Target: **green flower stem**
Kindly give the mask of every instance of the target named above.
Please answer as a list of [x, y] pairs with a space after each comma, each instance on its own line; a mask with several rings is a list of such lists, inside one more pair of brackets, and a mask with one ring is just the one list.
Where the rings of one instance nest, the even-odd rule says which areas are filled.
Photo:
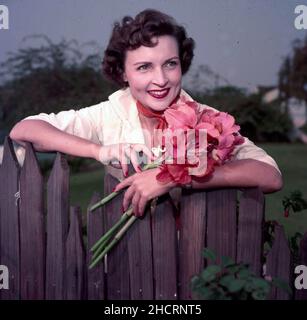
[[92, 252], [96, 250], [101, 245], [105, 242], [107, 242], [115, 231], [125, 222], [126, 222], [129, 217], [131, 216], [133, 211], [132, 208], [130, 208], [121, 216], [117, 223], [110, 228], [94, 245], [90, 250]]
[[142, 171], [145, 171], [146, 170], [155, 168], [159, 166], [159, 163], [158, 162], [154, 162], [152, 163], [146, 164], [143, 169]]
[[96, 266], [96, 265], [112, 248], [118, 243], [125, 233], [134, 222], [136, 221], [137, 217], [133, 215], [134, 216], [131, 216], [127, 223], [124, 226], [115, 236], [113, 240], [111, 242], [103, 251], [98, 257], [96, 257], [89, 267], [89, 269], [91, 269]]
[[121, 190], [117, 192], [113, 192], [98, 202], [93, 205], [89, 210], [92, 211], [96, 210], [98, 207], [102, 206], [107, 203], [107, 202], [111, 200], [119, 194]]
[[[131, 216], [133, 212], [132, 208], [128, 209], [120, 218], [118, 222], [113, 226], [98, 240], [90, 250], [93, 254], [92, 258], [93, 262], [91, 264], [89, 268], [93, 268], [104, 256], [121, 238], [126, 231], [134, 222], [137, 218], [135, 216]], [[114, 198], [120, 191], [112, 193], [95, 204], [90, 208], [90, 211], [93, 211], [99, 207], [103, 205]], [[158, 161], [145, 165], [142, 170], [143, 171], [150, 169], [157, 168], [159, 165], [159, 159], [156, 160]], [[111, 243], [107, 244], [110, 240], [114, 232], [125, 222], [126, 222], [123, 228], [116, 234]], [[129, 216], [131, 218], [128, 220]]]
[[[119, 194], [122, 190], [121, 190], [117, 192], [113, 192], [98, 202], [91, 206], [89, 210], [90, 212], [93, 211], [102, 206], [111, 200]], [[156, 168], [158, 165], [159, 164], [154, 162], [149, 164], [148, 164], [144, 166], [143, 171], [153, 168]]]

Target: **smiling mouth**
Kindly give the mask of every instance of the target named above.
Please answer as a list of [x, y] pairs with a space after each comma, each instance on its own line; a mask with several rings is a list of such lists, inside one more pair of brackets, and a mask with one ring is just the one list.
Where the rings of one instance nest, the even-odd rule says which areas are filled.
[[170, 90], [168, 87], [167, 89], [159, 90], [151, 90], [147, 92], [153, 97], [157, 99], [161, 99], [165, 98], [168, 94]]

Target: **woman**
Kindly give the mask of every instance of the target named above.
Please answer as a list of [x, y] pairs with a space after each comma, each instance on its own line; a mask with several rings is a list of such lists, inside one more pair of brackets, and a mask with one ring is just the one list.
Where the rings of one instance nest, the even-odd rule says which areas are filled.
[[[154, 131], [161, 123], [162, 114], [174, 102], [183, 97], [192, 100], [181, 88], [182, 75], [188, 71], [193, 57], [194, 41], [186, 36], [185, 30], [170, 17], [156, 10], [145, 10], [134, 18], [126, 17], [119, 23], [115, 24], [103, 61], [103, 71], [106, 76], [123, 88], [111, 95], [108, 100], [97, 105], [79, 110], [64, 111], [57, 114], [44, 114], [28, 117], [16, 124], [10, 133], [11, 138], [22, 144], [26, 141], [31, 142], [37, 151], [57, 151], [76, 156], [93, 158], [105, 164], [109, 164], [115, 160], [119, 161], [125, 179], [117, 185], [116, 191], [127, 187], [123, 203], [123, 211], [132, 205], [135, 216], [142, 215], [148, 201], [169, 191], [177, 185], [174, 181], [164, 184], [159, 183], [156, 178], [161, 169], [157, 168], [141, 172], [138, 154], [141, 150], [150, 160], [154, 158], [151, 152], [151, 138], [154, 138]], [[266, 193], [280, 190], [282, 186], [281, 174], [274, 160], [245, 137], [245, 142], [234, 149], [232, 160], [217, 168], [206, 181], [193, 180], [190, 187], [204, 189], [223, 187], [259, 187]], [[131, 160], [136, 173], [127, 178], [127, 158]], [[204, 105], [201, 107], [216, 110]]]

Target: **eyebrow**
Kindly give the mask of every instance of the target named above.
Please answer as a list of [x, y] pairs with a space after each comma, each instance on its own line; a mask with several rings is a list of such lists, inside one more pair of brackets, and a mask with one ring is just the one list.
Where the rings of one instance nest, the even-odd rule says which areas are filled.
[[[134, 65], [145, 64], [149, 64], [152, 62], [146, 61], [141, 61], [143, 62], [139, 62], [132, 64]], [[165, 61], [164, 63], [174, 59], [178, 59], [179, 61], [179, 57], [177, 56], [175, 56], [166, 60]]]

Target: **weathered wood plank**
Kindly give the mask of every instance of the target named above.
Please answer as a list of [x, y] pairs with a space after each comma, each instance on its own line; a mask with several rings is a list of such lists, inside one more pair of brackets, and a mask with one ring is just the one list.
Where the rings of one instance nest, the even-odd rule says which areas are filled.
[[206, 247], [216, 252], [217, 256], [217, 262], [219, 263], [222, 256], [228, 256], [235, 260], [236, 260], [237, 223], [237, 204], [236, 206], [237, 192], [235, 189], [225, 189], [221, 190], [207, 191], [207, 242]]
[[82, 227], [81, 212], [80, 207], [71, 207], [70, 212], [70, 225], [68, 234], [66, 242], [66, 275], [65, 279], [66, 291], [66, 299], [71, 300], [81, 300], [85, 299], [86, 295], [85, 270], [85, 253], [82, 235]]
[[206, 218], [206, 194], [203, 190], [199, 191], [195, 190], [185, 190], [184, 188], [181, 199], [180, 222], [179, 256], [179, 300], [192, 299], [191, 284], [191, 278], [195, 275], [200, 273], [204, 266], [204, 260], [202, 254], [205, 244]]
[[[105, 212], [104, 207], [101, 207], [92, 212], [89, 211], [89, 208], [94, 204], [101, 200], [101, 196], [96, 192], [95, 192], [90, 202], [87, 215], [88, 226], [87, 231], [88, 239], [87, 262], [87, 270], [90, 263], [92, 254], [90, 253], [90, 249], [99, 239], [106, 231], [105, 220]], [[94, 268], [88, 271], [88, 300], [105, 300], [105, 282], [104, 263], [103, 261]]]
[[167, 194], [158, 198], [156, 207], [152, 216], [152, 235], [153, 257], [153, 265], [155, 284], [155, 300], [177, 300], [178, 296], [177, 281], [178, 276], [177, 271], [178, 241], [173, 207], [170, 196]]
[[6, 137], [4, 145], [3, 160], [0, 169], [0, 252], [0, 264], [5, 265], [9, 271], [9, 289], [0, 290], [0, 295], [1, 299], [10, 300], [15, 300], [20, 298], [20, 259], [19, 208], [20, 203], [19, 198], [19, 178], [20, 170], [11, 139]]
[[[125, 235], [117, 245], [111, 250], [107, 256], [107, 300], [130, 300], [130, 285], [128, 267], [129, 266], [127, 236]], [[113, 226], [119, 219], [122, 214], [123, 193], [122, 193], [105, 205], [106, 226], [107, 230]], [[105, 194], [110, 194], [114, 188], [118, 183], [117, 179], [106, 173], [104, 181]]]
[[[306, 232], [300, 242], [299, 255], [299, 265], [304, 266], [306, 269], [307, 265], [307, 232]], [[307, 300], [307, 290], [305, 286], [305, 289], [296, 290], [295, 293], [295, 300]], [[294, 276], [299, 277], [300, 277], [300, 284], [302, 281], [306, 282], [306, 278], [305, 274], [303, 277], [302, 272], [302, 270], [300, 270], [300, 274], [297, 274]]]
[[47, 241], [46, 264], [46, 299], [57, 300], [61, 300], [65, 298], [65, 241], [67, 236], [69, 207], [69, 168], [66, 159], [63, 154], [58, 153], [48, 180], [47, 187]]
[[128, 250], [129, 262], [130, 288], [130, 298], [133, 300], [153, 300], [154, 295], [152, 261], [152, 241], [150, 224], [151, 224], [150, 210], [147, 210], [142, 218], [137, 220], [129, 230], [127, 233]]
[[[266, 276], [278, 278], [288, 283], [292, 288], [292, 280], [291, 255], [288, 243], [284, 230], [282, 226], [275, 226], [275, 237], [273, 245], [267, 256], [266, 269]], [[275, 300], [290, 300], [289, 294], [279, 288], [273, 287], [270, 294], [270, 299]]]
[[20, 270], [21, 276], [21, 299], [44, 299], [45, 290], [44, 286], [45, 276], [45, 239], [44, 216], [44, 206], [43, 189], [44, 191], [43, 179], [35, 153], [31, 144], [27, 142], [25, 159], [21, 170], [20, 183], [21, 196], [20, 217], [20, 246], [21, 266]]
[[238, 231], [237, 256], [237, 262], [248, 263], [252, 271], [258, 276], [262, 276], [262, 269], [263, 241], [264, 208], [264, 196], [260, 189], [256, 188], [245, 189], [241, 197], [240, 202], [239, 214]]

